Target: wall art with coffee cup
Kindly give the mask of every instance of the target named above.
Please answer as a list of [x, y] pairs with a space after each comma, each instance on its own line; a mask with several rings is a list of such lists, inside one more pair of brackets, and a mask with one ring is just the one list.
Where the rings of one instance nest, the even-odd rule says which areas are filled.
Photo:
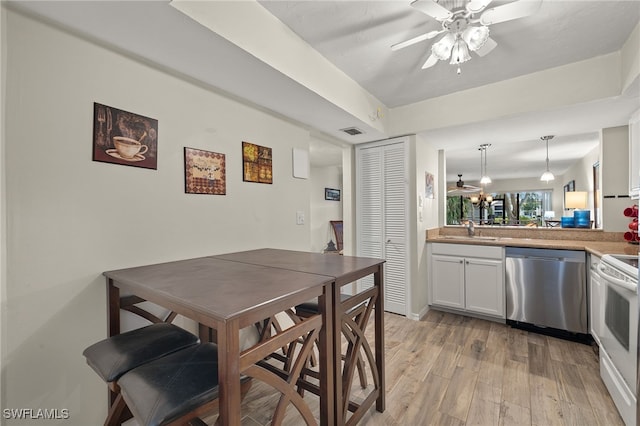
[[253, 182], [271, 184], [273, 183], [272, 170], [272, 148], [265, 147], [246, 142], [242, 142], [243, 156], [243, 180], [247, 182]]
[[185, 192], [192, 194], [226, 195], [226, 171], [225, 154], [218, 153], [197, 149], [184, 147], [185, 173]]
[[158, 148], [157, 144], [158, 130], [158, 120], [98, 103], [94, 103], [93, 150], [93, 161], [104, 162], [153, 169], [157, 169], [157, 162]]

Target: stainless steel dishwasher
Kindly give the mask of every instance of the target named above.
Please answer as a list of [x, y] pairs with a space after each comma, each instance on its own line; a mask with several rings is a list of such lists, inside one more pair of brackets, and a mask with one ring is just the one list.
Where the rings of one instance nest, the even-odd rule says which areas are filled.
[[506, 247], [506, 300], [507, 322], [513, 325], [524, 324], [582, 334], [588, 333], [587, 318], [586, 263], [586, 253], [581, 251]]

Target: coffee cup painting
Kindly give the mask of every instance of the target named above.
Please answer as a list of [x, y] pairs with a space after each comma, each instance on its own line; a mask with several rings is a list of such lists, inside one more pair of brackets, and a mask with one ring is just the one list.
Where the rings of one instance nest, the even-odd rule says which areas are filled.
[[93, 151], [93, 161], [104, 162], [153, 169], [157, 169], [158, 145], [157, 147], [158, 125], [157, 120], [94, 102]]

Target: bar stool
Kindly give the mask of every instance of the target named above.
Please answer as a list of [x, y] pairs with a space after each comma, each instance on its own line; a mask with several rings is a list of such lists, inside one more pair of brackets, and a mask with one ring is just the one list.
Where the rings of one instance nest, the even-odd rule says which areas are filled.
[[[319, 307], [317, 298], [295, 306], [295, 314], [301, 318], [307, 318], [311, 316], [319, 314]], [[356, 366], [360, 380], [360, 384], [363, 389], [367, 387], [368, 383], [364, 367], [364, 362], [358, 353], [356, 361]], [[361, 304], [346, 312], [353, 317], [355, 317], [363, 312], [365, 305]], [[340, 294], [341, 303], [349, 299], [352, 296], [344, 294]], [[352, 342], [354, 337], [350, 335], [343, 329], [343, 333], [348, 341]], [[344, 354], [341, 358], [345, 359]]]
[[[119, 381], [122, 395], [135, 418], [141, 426], [179, 425], [188, 423], [200, 425], [206, 424], [199, 417], [215, 408], [218, 403], [219, 386], [217, 345], [213, 343], [200, 343], [137, 367], [123, 375]], [[248, 392], [252, 383], [250, 377], [241, 375], [241, 400]]]
[[167, 323], [158, 323], [113, 336], [98, 342], [90, 346], [83, 351], [87, 363], [109, 386], [115, 397], [112, 403], [104, 425], [120, 424], [126, 405], [119, 390], [118, 380], [127, 372], [146, 363], [153, 361], [177, 351], [197, 344], [199, 340], [196, 336], [177, 326]]

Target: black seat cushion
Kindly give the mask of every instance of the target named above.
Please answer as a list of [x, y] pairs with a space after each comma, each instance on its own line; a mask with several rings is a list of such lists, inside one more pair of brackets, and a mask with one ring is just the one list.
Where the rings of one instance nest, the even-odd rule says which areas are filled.
[[[122, 395], [135, 418], [141, 425], [150, 426], [160, 425], [173, 421], [203, 405], [218, 398], [218, 357], [217, 346], [212, 343], [202, 343], [174, 353], [139, 367], [125, 374], [119, 381]], [[249, 380], [249, 377], [243, 377], [242, 380]]]
[[[318, 300], [317, 298], [311, 300], [298, 305], [295, 308], [297, 313], [299, 314], [314, 315], [319, 313]], [[340, 294], [341, 302], [347, 301], [352, 295]]]
[[143, 364], [157, 359], [179, 350], [195, 345], [199, 342], [198, 337], [179, 327], [168, 323], [158, 323], [110, 337], [94, 344], [85, 349], [83, 353], [89, 365], [107, 382], [118, 380], [124, 373]]

